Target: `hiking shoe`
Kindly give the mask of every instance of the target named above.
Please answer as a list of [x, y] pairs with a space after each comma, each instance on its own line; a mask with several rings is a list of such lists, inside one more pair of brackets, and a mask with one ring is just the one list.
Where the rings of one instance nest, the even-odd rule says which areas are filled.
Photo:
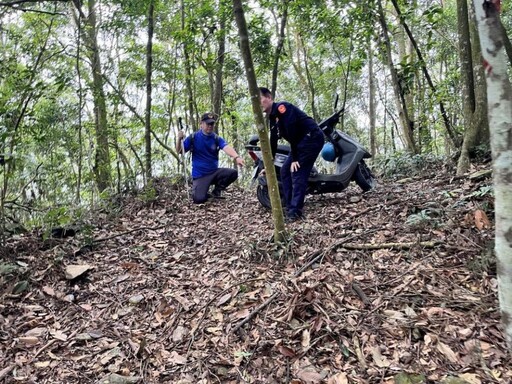
[[289, 223], [295, 222], [303, 219], [302, 215], [296, 214], [287, 214], [285, 218], [285, 222], [288, 223]]
[[211, 195], [213, 198], [218, 199], [224, 199], [226, 198], [222, 196], [222, 194], [221, 190], [215, 188], [215, 189], [212, 190]]

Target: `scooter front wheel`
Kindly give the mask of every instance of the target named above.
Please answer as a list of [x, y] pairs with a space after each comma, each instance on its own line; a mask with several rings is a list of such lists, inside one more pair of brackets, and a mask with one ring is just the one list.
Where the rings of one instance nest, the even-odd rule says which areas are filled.
[[365, 192], [366, 192], [372, 189], [376, 186], [376, 181], [373, 175], [368, 167], [362, 159], [358, 164], [354, 173], [353, 179], [360, 188]]
[[257, 196], [258, 200], [261, 204], [263, 206], [268, 209], [271, 209], [271, 203], [267, 185], [260, 185], [260, 183], [257, 187]]

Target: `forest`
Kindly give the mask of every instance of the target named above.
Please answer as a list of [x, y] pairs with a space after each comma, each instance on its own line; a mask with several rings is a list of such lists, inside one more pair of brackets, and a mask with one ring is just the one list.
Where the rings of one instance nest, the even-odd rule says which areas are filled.
[[[358, 2], [347, 0], [177, 0], [0, 0], [0, 382], [53, 383], [390, 383], [511, 383], [512, 310], [512, 99], [510, 76], [512, 57], [510, 4], [494, 0], [373, 0]], [[284, 225], [282, 213], [262, 207], [252, 182], [253, 161], [246, 147], [252, 136], [267, 137], [251, 79], [272, 90], [276, 100], [291, 102], [319, 122], [343, 107], [337, 129], [358, 141], [372, 155], [366, 162], [378, 183], [365, 193], [353, 183], [343, 192], [307, 196], [305, 220]], [[176, 151], [178, 131], [195, 132], [205, 111], [218, 117], [216, 130], [246, 161], [224, 199], [194, 205], [190, 200], [190, 157]], [[315, 167], [321, 172], [333, 172], [333, 165], [319, 157]], [[232, 159], [220, 152], [221, 166], [237, 168]]]

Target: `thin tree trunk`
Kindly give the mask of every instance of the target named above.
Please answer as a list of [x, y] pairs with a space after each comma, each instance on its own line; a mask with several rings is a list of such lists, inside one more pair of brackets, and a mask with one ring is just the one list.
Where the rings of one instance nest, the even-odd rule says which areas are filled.
[[[469, 170], [470, 164], [470, 153], [476, 146], [485, 142], [488, 140], [488, 124], [486, 100], [486, 86], [483, 74], [482, 66], [479, 64], [474, 64], [474, 58], [481, 57], [478, 37], [475, 32], [474, 37], [475, 43], [472, 43], [471, 34], [471, 26], [475, 24], [470, 22], [467, 0], [457, 0], [458, 35], [460, 56], [460, 65], [462, 81], [463, 109], [464, 137], [460, 155], [457, 166], [457, 175], [465, 174]], [[476, 52], [473, 52], [473, 46]]]
[[504, 38], [500, 24], [500, 1], [474, 0], [474, 4], [486, 74], [488, 102], [488, 108], [491, 137], [491, 144], [493, 159], [493, 178], [495, 198], [495, 250], [497, 258], [497, 266], [498, 292], [504, 332], [509, 349], [512, 353], [512, 87], [507, 72], [507, 64], [504, 47]]
[[[421, 66], [423, 72], [429, 86], [433, 93], [435, 93], [436, 89], [434, 84], [427, 69], [425, 61], [421, 52], [407, 24], [403, 18], [400, 9], [398, 5], [397, 0], [391, 0], [403, 26], [414, 48]], [[451, 124], [445, 107], [443, 102], [439, 100], [439, 106], [440, 110], [446, 130], [450, 139], [455, 147], [458, 148], [462, 142], [455, 132]]]
[[91, 65], [93, 81], [92, 87], [95, 121], [95, 132], [96, 146], [95, 163], [93, 169], [96, 179], [98, 189], [101, 193], [111, 185], [111, 166], [110, 161], [108, 132], [106, 98], [105, 96], [101, 62], [97, 40], [97, 35], [98, 31], [96, 17], [96, 0], [89, 0], [88, 5], [88, 14], [86, 17], [82, 11], [80, 1], [74, 0], [73, 2], [77, 10], [80, 14], [80, 18], [84, 20], [86, 26], [83, 30], [83, 37]]
[[369, 39], [367, 40], [368, 48], [368, 59], [369, 93], [369, 109], [370, 131], [370, 151], [373, 158], [376, 154], [376, 110], [375, 106], [376, 102], [376, 96], [375, 77], [373, 65], [373, 50], [371, 44], [371, 40]]
[[[215, 68], [215, 75], [213, 95], [213, 112], [215, 115], [220, 117], [222, 112], [223, 78], [224, 72], [224, 66], [226, 51], [226, 23], [227, 13], [225, 9], [227, 6], [227, 0], [219, 0], [219, 11], [220, 15], [218, 36], [217, 41], [218, 45], [217, 58]], [[219, 129], [216, 125], [215, 130]]]
[[[185, 81], [187, 96], [187, 102], [189, 117], [189, 122], [192, 127], [196, 127], [195, 111], [194, 104], [193, 90], [192, 83], [192, 75], [191, 62], [188, 48], [188, 44], [185, 40], [183, 43], [184, 64], [185, 70]], [[185, 1], [181, 0], [181, 23], [182, 31], [185, 31], [185, 7], [184, 2]]]
[[397, 72], [393, 62], [392, 53], [387, 24], [382, 6], [382, 0], [378, 0], [378, 9], [379, 19], [382, 30], [382, 37], [388, 64], [392, 81], [392, 84], [395, 97], [395, 102], [399, 117], [402, 130], [406, 145], [406, 149], [410, 152], [417, 153], [417, 149], [414, 141], [412, 128], [413, 128], [412, 120], [410, 120], [404, 96], [404, 91], [401, 86], [399, 81]]
[[285, 38], [286, 25], [288, 16], [288, 8], [289, 0], [285, 0], [282, 2], [283, 8], [283, 12], [281, 20], [280, 29], [279, 31], [278, 42], [275, 49], [273, 67], [272, 73], [271, 94], [274, 99], [277, 87], [277, 80], [278, 74], [279, 62], [284, 44]]
[[240, 48], [244, 63], [250, 93], [253, 112], [260, 141], [260, 144], [263, 155], [265, 169], [272, 209], [272, 214], [274, 222], [274, 243], [282, 243], [286, 237], [283, 214], [275, 169], [271, 153], [269, 136], [267, 126], [265, 123], [260, 104], [260, 95], [255, 74], [248, 35], [248, 31], [241, 0], [233, 0], [233, 5], [236, 23], [238, 27], [240, 43]]
[[150, 0], [148, 15], [148, 36], [146, 52], [146, 99], [145, 122], [145, 182], [148, 183], [152, 176], [152, 162], [151, 129], [151, 119], [152, 97], [152, 67], [153, 59], [152, 55], [153, 47], [154, 21], [154, 0]]

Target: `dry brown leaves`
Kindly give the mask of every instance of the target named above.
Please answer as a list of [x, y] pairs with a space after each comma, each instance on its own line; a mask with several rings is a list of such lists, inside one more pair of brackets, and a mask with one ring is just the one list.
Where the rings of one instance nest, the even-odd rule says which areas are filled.
[[[289, 226], [293, 240], [287, 253], [268, 242], [272, 234], [271, 215], [258, 205], [254, 191], [229, 190], [227, 199], [196, 206], [190, 204], [183, 191], [160, 186], [158, 200], [148, 205], [135, 199], [126, 201], [121, 216], [98, 218], [94, 239], [104, 239], [85, 249], [82, 237], [60, 241], [49, 249], [42, 247], [38, 238], [27, 236], [10, 240], [8, 247], [18, 250], [9, 258], [19, 269], [1, 277], [0, 358], [0, 382], [68, 383], [132, 382], [149, 383], [394, 383], [398, 373], [415, 373], [431, 384], [456, 377], [468, 383], [509, 383], [512, 379], [509, 359], [499, 323], [495, 264], [488, 251], [493, 238], [492, 201], [487, 194], [474, 194], [484, 182], [421, 179], [405, 184], [384, 181], [376, 191], [364, 195], [362, 201], [350, 203], [359, 192], [354, 186], [343, 193], [308, 198], [306, 220]], [[92, 267], [74, 280], [66, 280], [65, 272], [68, 265], [86, 265]], [[267, 304], [236, 332], [235, 327], [268, 300]], [[20, 293], [12, 293], [21, 279], [29, 284]], [[314, 257], [318, 260], [300, 273], [296, 273]], [[358, 247], [343, 248], [347, 242]]]

